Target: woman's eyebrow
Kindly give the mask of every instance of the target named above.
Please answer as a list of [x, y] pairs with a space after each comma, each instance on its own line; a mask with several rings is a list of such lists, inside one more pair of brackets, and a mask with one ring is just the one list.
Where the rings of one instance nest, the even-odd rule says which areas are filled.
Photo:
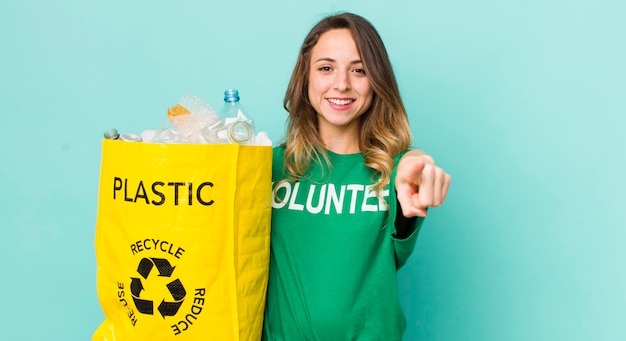
[[[316, 63], [321, 61], [332, 62], [336, 62], [336, 60], [332, 58], [328, 57], [321, 57], [314, 62]], [[350, 62], [350, 64], [357, 64], [362, 63], [362, 60], [358, 59]]]

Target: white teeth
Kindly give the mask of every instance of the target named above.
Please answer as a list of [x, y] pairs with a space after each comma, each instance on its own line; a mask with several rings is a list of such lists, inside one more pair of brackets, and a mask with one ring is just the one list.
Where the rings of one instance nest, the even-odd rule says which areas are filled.
[[346, 105], [352, 102], [352, 100], [348, 99], [338, 100], [340, 99], [328, 99], [328, 101], [334, 104], [339, 105]]

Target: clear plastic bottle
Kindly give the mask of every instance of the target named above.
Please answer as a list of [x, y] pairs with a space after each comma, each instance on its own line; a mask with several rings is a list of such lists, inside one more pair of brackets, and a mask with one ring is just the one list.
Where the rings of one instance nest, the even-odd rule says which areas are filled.
[[222, 129], [217, 134], [219, 139], [229, 143], [252, 144], [255, 134], [254, 120], [246, 115], [246, 111], [241, 104], [238, 90], [234, 89], [229, 89], [224, 92], [224, 104], [219, 113], [223, 121], [224, 125]]

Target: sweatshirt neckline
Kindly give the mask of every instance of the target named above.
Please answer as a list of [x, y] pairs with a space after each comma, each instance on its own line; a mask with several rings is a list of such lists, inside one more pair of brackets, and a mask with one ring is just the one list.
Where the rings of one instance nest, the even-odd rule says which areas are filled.
[[336, 153], [329, 150], [325, 150], [328, 156], [331, 163], [340, 162], [349, 162], [362, 161], [363, 155], [363, 154], [359, 152], [355, 153], [343, 154]]

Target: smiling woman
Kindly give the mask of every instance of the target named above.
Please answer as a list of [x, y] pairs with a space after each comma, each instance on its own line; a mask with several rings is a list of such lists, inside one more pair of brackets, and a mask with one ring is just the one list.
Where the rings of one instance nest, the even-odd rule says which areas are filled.
[[305, 39], [284, 100], [284, 107], [289, 113], [287, 137], [282, 145], [274, 149], [272, 177], [274, 183], [270, 267], [263, 335], [264, 340], [401, 340], [406, 326], [398, 295], [396, 271], [403, 266], [413, 249], [428, 207], [436, 207], [444, 201], [451, 178], [427, 156], [418, 151], [409, 151], [411, 135], [406, 112], [382, 40], [372, 25], [362, 17], [348, 12], [325, 18], [314, 27]]
[[348, 29], [335, 29], [322, 34], [318, 42], [312, 50], [309, 80], [308, 96], [312, 106], [318, 114], [318, 120], [319, 134], [327, 149], [340, 153], [354, 153], [359, 151], [359, 146], [353, 141], [358, 141], [358, 136], [361, 116], [369, 109], [372, 102], [373, 92], [369, 80], [366, 75], [361, 57], [351, 33]]

